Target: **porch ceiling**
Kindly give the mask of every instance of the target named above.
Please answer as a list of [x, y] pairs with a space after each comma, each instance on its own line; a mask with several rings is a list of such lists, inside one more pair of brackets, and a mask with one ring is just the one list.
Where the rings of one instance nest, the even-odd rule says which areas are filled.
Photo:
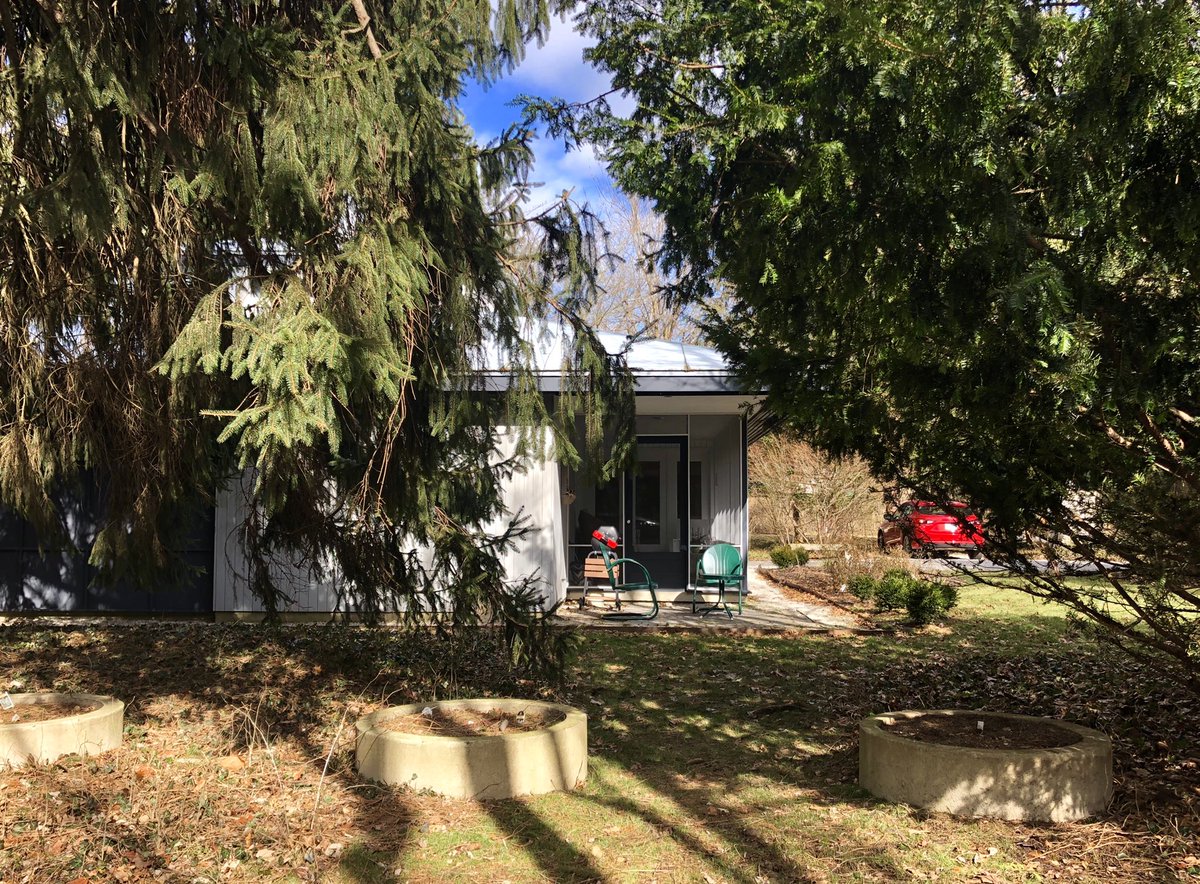
[[638, 415], [657, 415], [740, 414], [746, 406], [757, 406], [764, 397], [742, 394], [708, 395], [688, 394], [680, 395], [658, 394], [638, 394], [635, 400]]

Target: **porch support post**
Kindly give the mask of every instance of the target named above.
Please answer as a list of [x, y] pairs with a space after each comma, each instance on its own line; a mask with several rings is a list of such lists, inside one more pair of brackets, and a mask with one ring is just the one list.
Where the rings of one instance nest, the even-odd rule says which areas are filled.
[[748, 476], [748, 420], [744, 411], [740, 420], [741, 500], [741, 549], [742, 559], [747, 565], [742, 570], [742, 592], [748, 591], [749, 557]]

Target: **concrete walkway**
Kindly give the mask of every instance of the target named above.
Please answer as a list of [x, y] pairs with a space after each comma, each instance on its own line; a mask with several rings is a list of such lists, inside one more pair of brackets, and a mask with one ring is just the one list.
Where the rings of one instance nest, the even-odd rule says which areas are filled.
[[[618, 621], [601, 619], [603, 614], [614, 610], [610, 596], [602, 599], [599, 592], [588, 595], [589, 607], [580, 612], [576, 599], [561, 605], [555, 619], [562, 623], [591, 628], [638, 628], [651, 630], [760, 631], [775, 632], [797, 630], [819, 630], [856, 627], [851, 618], [835, 609], [793, 600], [785, 596], [770, 582], [758, 573], [758, 564], [752, 562], [748, 581], [749, 595], [744, 598], [743, 614], [736, 613], [736, 598], [731, 595], [733, 618], [727, 617], [723, 611], [716, 611], [704, 616], [692, 613], [690, 601], [661, 603], [658, 617], [653, 620]], [[622, 610], [643, 613], [651, 610], [648, 603], [622, 601]]]

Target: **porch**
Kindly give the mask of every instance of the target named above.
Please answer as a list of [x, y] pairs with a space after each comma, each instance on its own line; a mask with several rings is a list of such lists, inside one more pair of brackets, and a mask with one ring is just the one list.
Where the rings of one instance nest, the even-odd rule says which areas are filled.
[[[560, 605], [555, 617], [565, 625], [573, 625], [586, 628], [769, 633], [853, 628], [857, 625], [846, 615], [831, 608], [795, 600], [785, 596], [767, 579], [760, 574], [755, 564], [751, 563], [747, 575], [748, 594], [742, 613], [730, 618], [718, 611], [706, 616], [691, 611], [690, 595], [687, 601], [666, 601], [660, 605], [658, 617], [653, 620], [616, 621], [603, 619], [603, 614], [612, 610], [611, 593], [588, 592], [588, 607], [581, 610], [575, 598]], [[628, 602], [622, 599], [622, 608], [640, 612], [649, 610], [649, 603], [642, 601]]]
[[618, 477], [602, 485], [588, 479], [587, 464], [579, 472], [561, 468], [559, 481], [563, 490], [563, 544], [567, 554], [566, 599], [574, 601], [583, 595], [586, 584], [584, 563], [592, 550], [592, 531], [605, 528], [619, 537], [615, 555], [642, 563], [657, 586], [661, 604], [686, 603], [690, 611], [697, 564], [705, 548], [714, 543], [729, 543], [745, 557], [748, 550], [748, 530], [745, 465], [747, 430], [745, 418], [737, 410], [738, 397], [726, 396], [638, 397], [636, 461]]

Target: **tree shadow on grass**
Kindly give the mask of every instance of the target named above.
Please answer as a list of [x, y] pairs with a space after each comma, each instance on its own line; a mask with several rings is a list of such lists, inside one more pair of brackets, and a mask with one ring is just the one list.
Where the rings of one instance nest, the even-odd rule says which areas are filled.
[[[183, 840], [196, 842], [189, 860], [238, 861], [243, 875], [251, 868], [274, 871], [289, 864], [302, 880], [325, 880], [331, 871], [349, 882], [367, 882], [413, 842], [416, 819], [410, 795], [365, 784], [354, 769], [355, 718], [371, 705], [429, 699], [455, 693], [490, 695], [530, 690], [521, 673], [512, 671], [495, 635], [480, 631], [449, 647], [426, 636], [352, 627], [270, 627], [197, 623], [72, 623], [53, 625], [29, 621], [3, 627], [0, 669], [32, 690], [66, 690], [111, 694], [126, 701], [126, 739], [113, 765], [101, 759], [66, 758], [58, 764], [86, 786], [132, 804], [152, 785], [170, 782], [179, 805], [170, 817], [153, 816], [144, 801], [130, 819], [130, 836], [153, 842], [169, 827]], [[106, 844], [110, 834], [104, 815], [54, 817], [49, 831], [88, 844]], [[29, 769], [27, 777], [39, 792], [60, 792], [50, 766]], [[0, 811], [2, 827], [39, 825], [11, 803]]]
[[[588, 796], [584, 799], [600, 807], [640, 818], [653, 829], [663, 832], [694, 855], [701, 857], [713, 868], [736, 882], [751, 884], [761, 880], [765, 871], [775, 880], [806, 882], [818, 880], [794, 860], [760, 837], [753, 829], [738, 822], [714, 819], [708, 812], [710, 808], [718, 808], [711, 801], [712, 796], [655, 789], [656, 793], [674, 803], [687, 814], [687, 825], [682, 825], [650, 807], [630, 797], [614, 797]], [[721, 843], [720, 849], [704, 843], [701, 833], [711, 836]], [[746, 853], [752, 858], [749, 865], [743, 860]]]
[[[1092, 701], [1069, 692], [1070, 683], [1057, 670], [1059, 660], [1081, 663], [1060, 618], [1033, 624], [1033, 632], [1053, 637], [1054, 643], [1029, 640], [1029, 624], [962, 619], [946, 630], [870, 638], [804, 639], [675, 638], [668, 646], [658, 637], [620, 638], [606, 642], [604, 658], [585, 681], [576, 701], [602, 705], [592, 722], [594, 741], [608, 758], [683, 813], [662, 812], [657, 799], [640, 800], [614, 782], [604, 789], [589, 788], [585, 799], [617, 812], [635, 814], [652, 827], [665, 827], [687, 849], [735, 880], [749, 880], [742, 871], [694, 833], [705, 828], [772, 878], [800, 880], [812, 874], [782, 842], [763, 833], [752, 818], [764, 812], [763, 790], [804, 788], [806, 803], [870, 809], [882, 804], [857, 787], [857, 723], [868, 714], [903, 708], [974, 708], [1062, 717], [1090, 725], [1118, 725]], [[805, 852], [839, 867], [839, 852], [855, 855], [878, 872], [902, 873], [906, 857], [873, 838], [821, 821], [826, 843], [804, 844]], [[1092, 674], [1086, 654], [1079, 674]], [[776, 713], [756, 714], [777, 705], [788, 707]], [[704, 776], [688, 777], [689, 768], [703, 770]], [[947, 821], [945, 825], [969, 827], [972, 823]], [[759, 793], [743, 801], [738, 794]]]
[[[803, 789], [806, 803], [866, 808], [877, 805], [854, 786], [857, 719], [886, 709], [960, 707], [1056, 715], [1106, 729], [1127, 726], [1153, 741], [1167, 725], [1120, 690], [1080, 692], [1077, 681], [1127, 669], [1096, 667], [1055, 617], [1053, 624], [952, 620], [950, 634], [914, 633], [866, 638], [743, 638], [724, 636], [614, 635], [589, 636], [580, 667], [561, 699], [591, 711], [592, 746], [606, 764], [593, 767], [593, 782], [569, 801], [638, 819], [645, 831], [665, 833], [699, 862], [733, 881], [805, 880], [819, 864], [842, 869], [847, 854], [879, 874], [902, 874], [907, 855], [849, 827], [825, 821], [822, 844], [769, 824], [776, 797]], [[391, 879], [388, 865], [414, 847], [423, 810], [419, 796], [364, 785], [354, 769], [352, 746], [357, 707], [458, 695], [535, 696], [540, 685], [523, 678], [485, 648], [453, 651], [385, 631], [157, 623], [53, 626], [25, 623], [3, 628], [0, 669], [35, 690], [70, 689], [111, 693], [127, 701], [127, 745], [119, 758], [131, 765], [160, 751], [204, 761], [193, 780], [211, 792], [211, 799], [163, 822], [132, 817], [122, 843], [170, 862], [177, 854], [154, 846], [164, 827], [199, 837], [196, 819], [212, 822], [210, 855], [241, 860], [246, 873], [263, 847], [291, 857], [304, 880], [339, 880], [359, 884]], [[549, 879], [586, 881], [602, 878], [609, 862], [593, 857], [570, 827], [538, 810], [536, 802], [492, 802], [479, 810], [516, 841]], [[80, 806], [119, 794], [134, 799], [143, 786], [129, 767], [104, 773], [101, 762], [63, 762], [69, 770], [96, 764], [95, 783], [77, 788]], [[100, 845], [112, 832], [96, 812], [53, 820], [44, 836]], [[1147, 767], [1156, 777], [1172, 757], [1195, 756], [1195, 736], [1179, 734]], [[226, 751], [248, 759], [252, 747], [251, 770], [218, 775], [209, 763]], [[9, 831], [40, 823], [11, 804], [1, 813]], [[68, 792], [47, 771], [36, 770], [29, 779], [40, 792]], [[640, 798], [609, 767], [626, 771], [650, 792]], [[266, 745], [294, 753], [275, 772]], [[205, 741], [196, 746], [152, 742], [191, 734]], [[64, 862], [57, 867], [66, 881], [87, 871]], [[1133, 831], [1150, 825], [1146, 815], [1126, 821]], [[276, 800], [298, 806], [290, 821]], [[756, 711], [782, 702], [790, 707], [762, 715]], [[343, 860], [323, 851], [342, 842]], [[323, 781], [322, 802], [314, 817], [316, 790]], [[255, 805], [256, 788], [269, 800]], [[1029, 641], [1031, 632], [1054, 640]]]
[[572, 884], [603, 881], [605, 877], [594, 864], [590, 856], [562, 836], [524, 801], [517, 799], [484, 803], [485, 810], [497, 826], [509, 837], [515, 839], [550, 880]]

